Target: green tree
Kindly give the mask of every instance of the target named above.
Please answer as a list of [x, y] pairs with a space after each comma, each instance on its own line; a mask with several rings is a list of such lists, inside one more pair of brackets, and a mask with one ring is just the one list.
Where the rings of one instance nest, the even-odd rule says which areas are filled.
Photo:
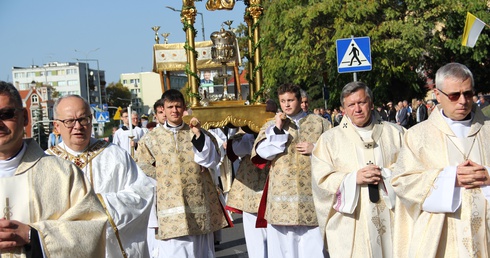
[[467, 65], [473, 73], [475, 82], [475, 89], [477, 93], [490, 93], [490, 87], [488, 83], [490, 77], [488, 70], [490, 63], [489, 51], [490, 49], [490, 32], [488, 27], [484, 28], [474, 48], [466, 47], [461, 45], [467, 11], [471, 13], [486, 23], [490, 22], [489, 4], [488, 1], [482, 1], [472, 0], [470, 1], [452, 1], [446, 4], [446, 8], [436, 8], [434, 11], [435, 21], [434, 36], [428, 38], [429, 46], [427, 49], [427, 53], [424, 57], [424, 62], [423, 66], [429, 78], [434, 78], [435, 73], [439, 67], [449, 62], [458, 62]]
[[119, 83], [110, 83], [106, 89], [107, 97], [107, 102], [109, 106], [122, 107], [127, 107], [130, 103], [131, 98], [131, 94], [130, 90], [126, 87], [123, 86], [121, 82], [117, 82]]
[[456, 61], [466, 64], [474, 72], [478, 91], [484, 91], [481, 87], [488, 73], [482, 71], [484, 66], [488, 67], [488, 52], [489, 38], [485, 30], [474, 49], [461, 46], [461, 39], [467, 10], [471, 12], [484, 21], [490, 21], [490, 16], [485, 1], [471, 0], [464, 1], [446, 0], [414, 1], [365, 1], [353, 0], [337, 1], [315, 0], [277, 0], [264, 2], [265, 14], [261, 22], [263, 41], [263, 64], [264, 83], [273, 98], [277, 86], [285, 82], [292, 82], [300, 85], [307, 90], [312, 100], [312, 108], [323, 104], [321, 87], [326, 84], [330, 92], [330, 107], [340, 105], [339, 95], [343, 85], [354, 79], [351, 73], [339, 74], [337, 70], [336, 39], [365, 36], [369, 36], [371, 41], [372, 71], [356, 73], [358, 80], [366, 82], [373, 90], [377, 103], [425, 96], [427, 90], [425, 87], [427, 78], [432, 78], [436, 69], [447, 62]]

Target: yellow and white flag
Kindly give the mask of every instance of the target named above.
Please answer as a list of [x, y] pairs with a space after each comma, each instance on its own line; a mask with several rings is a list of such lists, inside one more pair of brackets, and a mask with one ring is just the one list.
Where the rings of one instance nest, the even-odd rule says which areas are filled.
[[474, 47], [475, 44], [481, 32], [486, 24], [475, 16], [468, 12], [467, 13], [467, 14], [464, 31], [463, 35], [462, 44], [464, 46], [470, 47]]

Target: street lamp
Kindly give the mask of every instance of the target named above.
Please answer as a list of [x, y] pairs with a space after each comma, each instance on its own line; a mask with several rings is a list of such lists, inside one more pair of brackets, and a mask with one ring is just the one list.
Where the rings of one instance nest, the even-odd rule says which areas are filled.
[[[86, 66], [86, 80], [87, 100], [89, 105], [91, 104], [90, 95], [89, 81], [88, 67], [88, 63]], [[84, 53], [85, 55], [85, 59], [88, 59], [88, 55], [91, 53], [96, 51], [100, 49], [101, 48], [97, 48], [86, 52], [75, 49], [74, 51], [80, 53]], [[100, 85], [100, 82], [99, 83]]]
[[[202, 32], [203, 40], [204, 42], [205, 40], [205, 28], [204, 23], [203, 14], [199, 12], [196, 13], [200, 15], [201, 15]], [[170, 6], [167, 6], [165, 7], [173, 11], [181, 13], [180, 12], [183, 10], [179, 10], [174, 8]]]

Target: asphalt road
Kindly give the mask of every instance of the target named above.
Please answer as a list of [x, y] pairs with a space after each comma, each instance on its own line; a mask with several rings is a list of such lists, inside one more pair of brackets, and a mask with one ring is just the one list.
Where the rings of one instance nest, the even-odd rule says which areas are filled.
[[215, 245], [215, 253], [217, 258], [248, 258], [247, 248], [246, 247], [243, 229], [242, 218], [241, 214], [237, 214], [233, 213], [232, 216], [234, 220], [234, 227], [222, 229], [222, 240], [219, 245]]

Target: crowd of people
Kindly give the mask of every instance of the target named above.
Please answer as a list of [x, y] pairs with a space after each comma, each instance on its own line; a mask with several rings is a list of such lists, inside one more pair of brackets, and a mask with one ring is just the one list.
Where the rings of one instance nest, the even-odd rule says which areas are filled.
[[196, 116], [185, 123], [183, 117], [189, 113], [184, 97], [179, 90], [166, 90], [153, 107], [155, 117], [150, 120], [126, 109], [121, 112], [122, 125], [113, 129], [112, 142], [92, 138], [92, 114], [89, 104], [78, 95], [61, 96], [54, 104], [54, 130], [61, 138], [45, 152], [31, 139], [23, 139], [23, 128], [28, 124], [28, 114], [13, 84], [0, 82], [0, 202], [5, 215], [0, 221], [0, 253], [35, 257], [215, 257], [215, 245], [221, 241], [220, 229], [233, 226], [231, 213], [242, 213], [248, 257], [490, 257], [489, 241], [490, 161], [490, 121], [480, 112], [486, 101], [475, 98], [473, 75], [467, 67], [458, 63], [450, 63], [437, 70], [434, 91], [438, 105], [433, 101], [416, 100], [412, 106], [407, 100], [375, 107], [372, 90], [363, 82], [350, 82], [341, 91], [341, 107], [332, 110], [316, 109], [309, 113], [309, 96], [296, 84], [284, 84], [278, 87], [278, 105], [272, 100], [267, 101], [267, 111], [276, 113], [257, 133], [244, 128], [220, 128], [205, 130]]

